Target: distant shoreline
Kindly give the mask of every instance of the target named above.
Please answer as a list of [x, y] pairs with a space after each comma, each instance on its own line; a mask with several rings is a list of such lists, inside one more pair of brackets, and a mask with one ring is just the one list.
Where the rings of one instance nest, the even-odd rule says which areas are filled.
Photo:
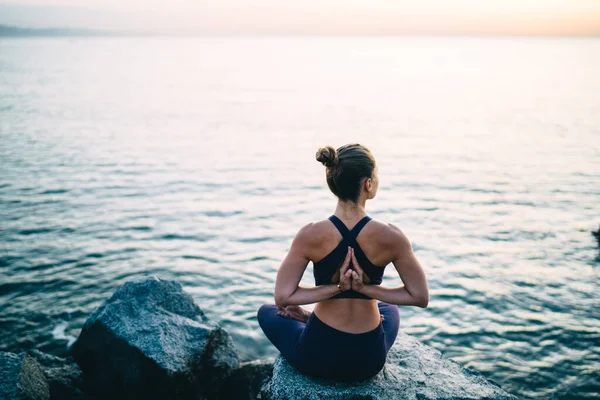
[[447, 34], [443, 35], [437, 34], [347, 34], [317, 33], [311, 34], [299, 33], [254, 33], [232, 32], [228, 33], [202, 32], [177, 33], [157, 32], [143, 32], [121, 31], [56, 27], [40, 28], [32, 28], [4, 25], [0, 25], [0, 38], [17, 38], [70, 37], [321, 37], [325, 38], [352, 37], [379, 37], [402, 38], [458, 38], [481, 39], [512, 39], [516, 38], [525, 39], [596, 39], [600, 36], [590, 35], [510, 35], [482, 34], [477, 35], [459, 34]]
[[72, 37], [70, 36], [79, 37], [112, 36], [137, 36], [133, 33], [114, 31], [108, 31], [87, 29], [67, 28], [27, 28], [14, 26], [0, 25], [0, 37]]

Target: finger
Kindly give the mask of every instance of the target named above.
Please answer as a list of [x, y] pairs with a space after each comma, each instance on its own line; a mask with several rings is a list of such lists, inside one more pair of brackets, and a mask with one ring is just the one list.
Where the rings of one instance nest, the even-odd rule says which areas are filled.
[[351, 280], [352, 280], [352, 274], [355, 272], [351, 270], [348, 270], [345, 275], [345, 282], [347, 282]]
[[353, 265], [358, 272], [362, 274], [362, 269], [359, 264], [356, 258], [355, 253], [353, 248], [352, 250], [352, 261]]
[[349, 281], [351, 278], [353, 271], [352, 269], [349, 269], [345, 271], [345, 272], [342, 276], [344, 280], [345, 281]]
[[340, 269], [340, 273], [341, 275], [344, 274], [349, 267], [351, 259], [351, 250], [350, 246], [348, 246], [348, 250], [346, 256]]
[[363, 269], [360, 266], [353, 251], [352, 257], [353, 261], [352, 261], [355, 268], [360, 277], [361, 281], [362, 281], [369, 284], [370, 280], [369, 276], [365, 274]]

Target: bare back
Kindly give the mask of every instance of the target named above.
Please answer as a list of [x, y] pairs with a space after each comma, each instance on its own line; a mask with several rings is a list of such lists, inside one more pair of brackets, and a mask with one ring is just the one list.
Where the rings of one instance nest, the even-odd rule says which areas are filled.
[[[363, 333], [376, 328], [381, 320], [376, 299], [337, 298], [324, 300], [316, 304], [314, 311], [318, 318], [327, 324], [341, 331], [352, 333]], [[391, 237], [391, 226], [372, 219], [360, 232], [356, 238], [357, 242], [371, 263], [382, 268], [394, 261], [395, 254]], [[337, 247], [342, 239], [341, 234], [329, 220], [324, 220], [311, 225], [311, 242], [310, 251], [307, 257], [314, 263], [319, 261], [325, 257]], [[359, 220], [341, 220], [350, 230]], [[339, 270], [332, 278], [332, 283], [339, 281]], [[363, 276], [364, 281], [367, 285], [370, 281], [368, 276]]]

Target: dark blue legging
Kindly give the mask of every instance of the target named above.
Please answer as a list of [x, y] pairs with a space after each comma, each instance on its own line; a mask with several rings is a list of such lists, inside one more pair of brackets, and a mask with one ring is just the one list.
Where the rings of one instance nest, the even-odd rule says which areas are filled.
[[287, 360], [292, 365], [305, 374], [317, 377], [336, 380], [348, 381], [365, 380], [377, 374], [384, 366], [387, 354], [396, 339], [399, 328], [399, 311], [398, 306], [378, 301], [379, 310], [384, 319], [377, 328], [367, 332], [356, 334], [340, 331], [322, 322], [313, 312], [306, 323], [293, 319], [277, 315], [278, 309], [275, 304], [264, 304], [258, 311], [257, 315], [259, 323], [266, 336]]

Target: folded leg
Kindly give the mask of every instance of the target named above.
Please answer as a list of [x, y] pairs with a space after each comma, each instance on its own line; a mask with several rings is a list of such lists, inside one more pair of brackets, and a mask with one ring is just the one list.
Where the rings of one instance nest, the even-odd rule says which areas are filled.
[[397, 336], [399, 329], [400, 318], [399, 315], [399, 310], [397, 305], [395, 305], [383, 302], [378, 302], [378, 305], [380, 313], [384, 318], [383, 322], [382, 322], [385, 335], [386, 347], [386, 353], [391, 348]]
[[275, 304], [263, 304], [259, 309], [257, 313], [257, 317], [260, 327], [271, 342], [290, 363], [294, 364], [298, 361], [297, 348], [297, 341], [300, 335], [304, 330], [306, 323], [293, 319], [277, 315], [278, 309]]

